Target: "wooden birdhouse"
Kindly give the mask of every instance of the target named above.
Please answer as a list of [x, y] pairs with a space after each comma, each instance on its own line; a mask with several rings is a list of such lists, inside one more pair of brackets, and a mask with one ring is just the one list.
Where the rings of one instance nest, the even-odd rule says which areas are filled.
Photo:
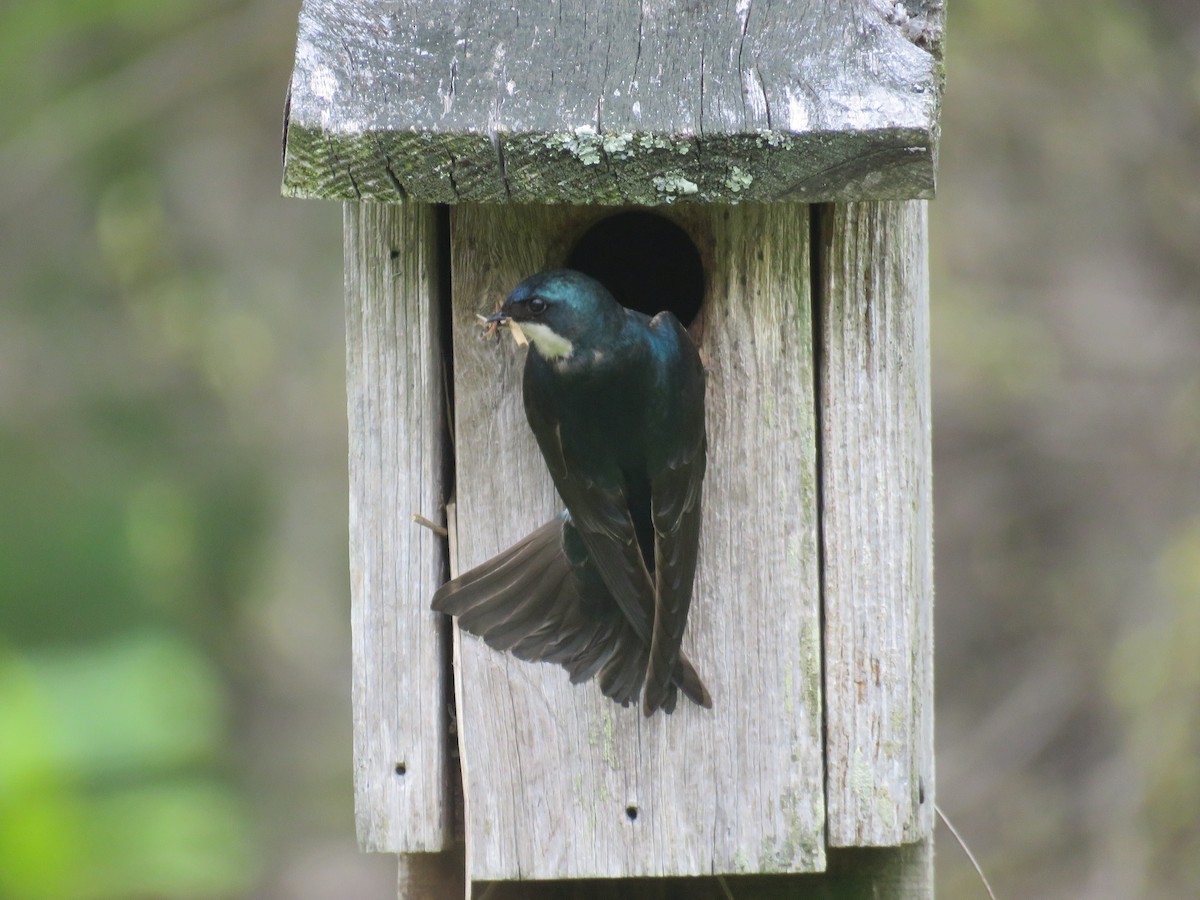
[[[304, 0], [285, 138], [285, 194], [345, 200], [355, 794], [361, 847], [401, 855], [400, 896], [454, 896], [489, 881], [492, 897], [600, 896], [575, 879], [693, 878], [674, 882], [670, 896], [785, 896], [798, 883], [837, 897], [930, 897], [933, 810], [932, 603], [927, 242], [925, 201], [934, 189], [940, 73], [941, 2], [870, 0], [566, 2], [455, 0]], [[626, 305], [673, 310], [688, 327], [706, 364], [708, 457], [699, 563], [685, 646], [714, 696], [711, 711], [684, 702], [673, 714], [649, 717], [604, 698], [593, 682], [573, 686], [562, 669], [497, 652], [429, 608], [434, 590], [450, 575], [493, 556], [562, 509], [521, 409], [522, 350], [506, 338], [485, 338], [478, 323], [526, 275], [564, 265], [598, 276]], [[608, 887], [624, 896], [665, 896], [642, 880]], [[448, 537], [412, 521], [417, 514], [448, 530]]]

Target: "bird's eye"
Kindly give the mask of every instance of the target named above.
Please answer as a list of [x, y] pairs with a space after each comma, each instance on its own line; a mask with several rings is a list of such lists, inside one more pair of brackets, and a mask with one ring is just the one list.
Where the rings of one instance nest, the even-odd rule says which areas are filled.
[[537, 314], [543, 313], [547, 307], [547, 303], [542, 297], [534, 297], [529, 302], [529, 308], [532, 313]]

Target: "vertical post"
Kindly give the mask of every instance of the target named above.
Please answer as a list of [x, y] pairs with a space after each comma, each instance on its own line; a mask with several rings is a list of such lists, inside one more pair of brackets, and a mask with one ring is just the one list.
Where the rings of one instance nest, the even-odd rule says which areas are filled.
[[417, 203], [396, 205], [346, 203], [344, 213], [350, 504], [350, 552], [353, 658], [354, 777], [358, 839], [364, 850], [399, 852], [441, 851], [448, 843], [447, 700], [444, 629], [428, 600], [443, 577], [443, 539], [410, 521], [413, 513], [439, 517], [445, 500], [443, 487], [445, 414], [437, 284], [438, 238], [434, 206]]
[[893, 846], [931, 839], [933, 823], [932, 545], [928, 314], [927, 222], [925, 201], [854, 203], [821, 208], [820, 318], [822, 478], [829, 824], [830, 847]]

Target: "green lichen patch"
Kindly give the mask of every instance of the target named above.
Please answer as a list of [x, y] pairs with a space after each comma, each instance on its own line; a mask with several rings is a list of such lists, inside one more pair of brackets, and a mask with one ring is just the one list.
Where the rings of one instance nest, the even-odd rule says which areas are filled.
[[652, 181], [655, 191], [667, 198], [673, 199], [678, 197], [693, 195], [699, 193], [699, 186], [679, 172], [674, 172], [662, 175], [655, 176]]
[[823, 808], [818, 794], [817, 802], [808, 801], [795, 790], [783, 791], [779, 799], [779, 809], [785, 824], [783, 833], [777, 835], [765, 834], [760, 843], [757, 871], [762, 873], [808, 871], [820, 871], [824, 864], [824, 852], [823, 833], [824, 821]]
[[620, 769], [620, 761], [615, 749], [614, 734], [612, 713], [605, 709], [601, 711], [599, 720], [592, 723], [589, 728], [588, 735], [588, 742], [590, 746], [599, 751], [600, 757], [609, 768], [615, 771]]

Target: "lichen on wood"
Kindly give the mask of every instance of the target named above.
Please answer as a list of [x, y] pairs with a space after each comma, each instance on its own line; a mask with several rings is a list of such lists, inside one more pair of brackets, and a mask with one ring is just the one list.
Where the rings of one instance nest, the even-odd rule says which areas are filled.
[[941, 73], [934, 35], [940, 35], [941, 7], [927, 3], [919, 20], [884, 0], [798, 0], [789, 4], [579, 3], [552, 7], [524, 0], [502, 9], [480, 0], [444, 7], [421, 0], [306, 0], [302, 9], [286, 136], [284, 192], [296, 196], [387, 201], [643, 204], [902, 199], [932, 195]]

